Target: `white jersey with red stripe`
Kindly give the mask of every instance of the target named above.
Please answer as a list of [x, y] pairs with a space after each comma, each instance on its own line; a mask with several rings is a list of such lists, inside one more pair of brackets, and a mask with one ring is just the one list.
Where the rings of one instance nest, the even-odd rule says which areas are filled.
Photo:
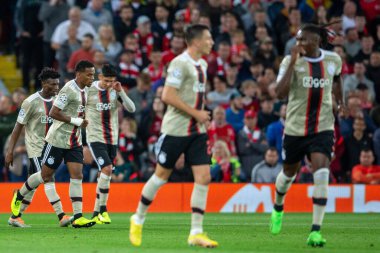
[[29, 158], [40, 157], [44, 146], [44, 139], [49, 129], [53, 122], [53, 118], [49, 117], [49, 112], [52, 106], [53, 102], [53, 97], [49, 99], [44, 99], [38, 91], [24, 100], [22, 104], [18, 115], [17, 122], [25, 126], [25, 141], [27, 152]]
[[99, 142], [106, 144], [117, 145], [118, 143], [118, 129], [119, 125], [118, 120], [118, 100], [119, 96], [117, 92], [112, 88], [108, 89], [101, 89], [99, 86], [100, 81], [95, 81], [92, 85], [88, 90], [88, 99], [86, 107], [86, 116], [89, 121], [89, 124], [86, 129], [86, 138], [88, 143]]
[[[334, 52], [326, 51], [321, 49], [320, 57], [316, 58], [300, 57], [296, 62], [291, 80], [289, 94], [284, 134], [295, 136], [306, 136], [329, 130], [334, 130], [334, 121], [332, 97], [333, 82], [334, 76], [340, 75], [342, 67], [342, 62], [340, 56]], [[290, 56], [286, 56], [281, 64], [277, 79], [277, 83], [283, 77], [290, 63]]]
[[[70, 117], [77, 118], [85, 118], [85, 111], [87, 96], [87, 87], [80, 89], [75, 80], [70, 80], [72, 81], [67, 82], [61, 90], [54, 101], [53, 105], [62, 110], [62, 113]], [[65, 149], [69, 149], [83, 145], [82, 144], [82, 140], [80, 127], [78, 127], [72, 124], [56, 120], [55, 119], [47, 134], [45, 140], [50, 144], [55, 147]]]
[[[166, 86], [170, 86], [176, 88], [179, 96], [182, 101], [190, 106], [199, 110], [204, 109], [204, 100], [205, 98], [207, 65], [206, 61], [202, 59], [195, 61], [186, 51], [172, 60], [169, 66], [167, 77], [165, 83]], [[161, 130], [162, 133], [173, 136], [189, 136], [195, 134], [206, 133], [205, 125], [199, 123], [189, 115], [181, 111], [174, 107], [169, 105], [163, 120]]]

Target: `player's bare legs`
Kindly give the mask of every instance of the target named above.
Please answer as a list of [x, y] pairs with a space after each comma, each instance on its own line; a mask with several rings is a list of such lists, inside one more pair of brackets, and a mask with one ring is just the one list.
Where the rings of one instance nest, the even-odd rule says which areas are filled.
[[130, 240], [133, 246], [141, 246], [142, 236], [142, 228], [148, 208], [154, 199], [160, 187], [166, 183], [172, 172], [172, 169], [167, 169], [158, 164], [157, 164], [155, 172], [146, 183], [143, 188], [141, 198], [138, 205], [136, 212], [130, 219]]
[[284, 164], [283, 170], [279, 173], [276, 179], [275, 187], [276, 187], [275, 201], [272, 213], [270, 227], [271, 233], [275, 235], [280, 233], [282, 227], [283, 209], [285, 196], [296, 176], [297, 172], [301, 166], [300, 162], [292, 164]]
[[322, 247], [327, 241], [321, 237], [320, 231], [324, 216], [327, 200], [328, 194], [329, 172], [329, 167], [330, 163], [329, 159], [325, 154], [321, 153], [311, 153], [311, 160], [314, 183], [313, 198], [313, 216], [311, 232], [306, 242], [311, 246], [318, 247]]
[[107, 212], [107, 207], [106, 207], [109, 194], [110, 184], [112, 172], [112, 165], [109, 165], [103, 168], [102, 168], [99, 174], [97, 187], [96, 192], [97, 192], [94, 209], [93, 218], [95, 218], [97, 222], [103, 224], [107, 224], [111, 223], [110, 217], [109, 216]]
[[213, 248], [218, 246], [218, 242], [214, 241], [207, 237], [203, 230], [203, 224], [204, 214], [206, 207], [208, 190], [208, 186], [211, 181], [210, 169], [210, 165], [199, 165], [197, 166], [192, 166], [193, 173], [194, 177], [194, 187], [192, 192], [191, 201], [192, 214], [191, 219], [191, 227], [190, 234], [188, 240], [188, 244], [193, 246], [197, 246]]

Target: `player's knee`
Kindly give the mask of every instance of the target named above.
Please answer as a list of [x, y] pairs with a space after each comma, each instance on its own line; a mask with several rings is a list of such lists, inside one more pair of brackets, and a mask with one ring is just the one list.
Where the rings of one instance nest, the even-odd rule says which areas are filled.
[[108, 176], [111, 176], [112, 172], [112, 165], [108, 165], [110, 166], [107, 166], [101, 169], [101, 172]]
[[194, 179], [195, 183], [203, 185], [208, 185], [211, 181], [211, 177], [210, 173], [201, 173], [203, 174], [194, 175]]

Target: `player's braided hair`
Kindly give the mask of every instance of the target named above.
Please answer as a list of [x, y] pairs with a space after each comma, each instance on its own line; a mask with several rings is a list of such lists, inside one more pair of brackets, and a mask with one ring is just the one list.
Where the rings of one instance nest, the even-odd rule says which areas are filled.
[[42, 82], [46, 81], [46, 80], [51, 78], [52, 79], [56, 79], [60, 77], [60, 75], [54, 68], [46, 67], [45, 68], [44, 67], [38, 77], [38, 79]]
[[322, 25], [310, 24], [306, 24], [300, 29], [303, 31], [305, 31], [313, 33], [319, 35], [321, 39], [320, 46], [322, 48], [326, 48], [328, 44], [335, 36], [336, 35], [335, 32], [328, 28], [330, 26], [333, 24], [341, 22], [341, 20], [338, 20], [333, 22]]

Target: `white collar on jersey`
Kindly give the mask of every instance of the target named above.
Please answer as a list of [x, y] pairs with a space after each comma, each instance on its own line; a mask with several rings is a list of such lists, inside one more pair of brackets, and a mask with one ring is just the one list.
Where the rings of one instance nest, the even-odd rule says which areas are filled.
[[197, 66], [201, 65], [200, 64], [200, 60], [196, 61], [190, 56], [187, 50], [184, 52], [185, 57], [189, 59], [191, 63]]
[[93, 84], [94, 87], [101, 91], [102, 91], [106, 90], [101, 88], [99, 86], [100, 81], [94, 81]]
[[41, 96], [40, 92], [42, 92], [42, 88], [41, 90], [36, 92], [39, 97], [44, 101], [47, 102], [51, 102], [53, 99], [53, 97], [49, 98], [51, 99], [46, 99]]
[[315, 62], [319, 62], [323, 60], [325, 55], [324, 50], [320, 49], [321, 55], [317, 58], [312, 58], [304, 56], [303, 57], [306, 61], [314, 63]]

